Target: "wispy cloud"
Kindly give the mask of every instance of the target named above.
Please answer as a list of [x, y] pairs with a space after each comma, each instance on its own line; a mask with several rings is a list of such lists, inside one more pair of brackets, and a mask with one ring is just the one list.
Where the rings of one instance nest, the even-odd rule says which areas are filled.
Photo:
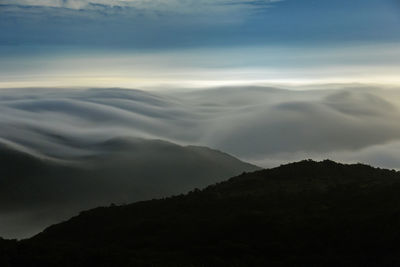
[[147, 10], [157, 12], [190, 13], [194, 13], [206, 11], [222, 11], [235, 10], [239, 8], [253, 8], [266, 7], [276, 2], [280, 2], [281, 0], [210, 0], [155, 0], [151, 1], [141, 0], [5, 0], [0, 4], [7, 5], [25, 7], [39, 7], [62, 8], [77, 10], [94, 10], [101, 9], [105, 10], [114, 8], [127, 9], [131, 8], [135, 10]]

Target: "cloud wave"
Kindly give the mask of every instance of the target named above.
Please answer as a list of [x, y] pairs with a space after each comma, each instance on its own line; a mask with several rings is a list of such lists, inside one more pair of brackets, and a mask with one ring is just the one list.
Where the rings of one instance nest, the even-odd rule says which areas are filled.
[[[299, 91], [282, 90], [274, 88], [252, 87], [221, 88], [188, 92], [168, 93], [164, 92], [152, 93], [137, 90], [109, 89], [69, 90], [65, 89], [10, 89], [0, 91], [0, 123], [2, 130], [0, 137], [37, 153], [57, 159], [67, 159], [91, 153], [83, 145], [71, 146], [70, 144], [89, 144], [120, 136], [130, 136], [151, 139], [162, 139], [181, 144], [194, 144], [208, 146], [222, 150], [244, 159], [268, 166], [272, 158], [278, 158], [283, 162], [294, 158], [290, 155], [319, 157], [325, 155], [340, 155], [345, 160], [350, 159], [345, 155], [373, 147], [400, 141], [400, 104], [398, 91], [386, 90], [365, 86], [346, 86], [342, 89]], [[383, 166], [400, 167], [400, 160], [397, 166], [392, 162]]]

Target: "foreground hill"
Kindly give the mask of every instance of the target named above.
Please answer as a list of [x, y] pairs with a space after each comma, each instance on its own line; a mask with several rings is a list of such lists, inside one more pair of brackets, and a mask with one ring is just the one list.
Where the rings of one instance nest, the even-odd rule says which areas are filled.
[[218, 182], [243, 172], [259, 169], [254, 166], [243, 162], [227, 154], [204, 147], [186, 146], [181, 146], [164, 141], [133, 138], [116, 138], [92, 144], [84, 143], [71, 145], [90, 151], [90, 155], [78, 156], [65, 160], [50, 158], [36, 152], [11, 143], [0, 143], [0, 218], [0, 236], [11, 238], [31, 236], [41, 231], [46, 227], [75, 215], [82, 210], [112, 203], [128, 203], [136, 201], [169, 196], [183, 192], [187, 192], [195, 187], [204, 187], [212, 183]]
[[86, 211], [68, 221], [48, 228], [40, 234], [30, 239], [18, 242], [3, 240], [2, 266], [292, 266], [399, 266], [400, 259], [400, 172], [373, 168], [365, 165], [345, 165], [327, 161], [319, 162], [303, 161], [272, 169], [246, 173], [202, 190], [195, 190], [187, 194], [164, 199], [141, 202], [129, 205], [104, 207]]

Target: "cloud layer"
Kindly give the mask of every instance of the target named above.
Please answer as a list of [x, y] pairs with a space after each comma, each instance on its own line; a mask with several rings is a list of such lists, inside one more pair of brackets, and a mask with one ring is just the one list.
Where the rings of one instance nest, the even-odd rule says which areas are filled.
[[353, 161], [362, 160], [387, 167], [400, 167], [400, 162], [392, 158], [386, 162], [379, 161], [373, 156], [374, 152], [382, 154], [382, 146], [400, 141], [400, 102], [399, 93], [394, 90], [385, 90], [368, 86], [349, 86], [338, 89], [327, 86], [329, 90], [293, 91], [259, 87], [239, 87], [169, 93], [152, 93], [134, 90], [110, 89], [71, 90], [65, 89], [16, 89], [2, 90], [0, 94], [0, 122], [2, 130], [0, 135], [2, 142], [6, 141], [26, 150], [57, 159], [67, 159], [89, 154], [82, 145], [73, 146], [69, 144], [89, 144], [121, 136], [128, 136], [152, 139], [161, 139], [183, 144], [195, 144], [208, 146], [219, 149], [244, 159], [270, 166], [270, 164], [312, 156], [316, 158], [329, 156], [338, 160]]

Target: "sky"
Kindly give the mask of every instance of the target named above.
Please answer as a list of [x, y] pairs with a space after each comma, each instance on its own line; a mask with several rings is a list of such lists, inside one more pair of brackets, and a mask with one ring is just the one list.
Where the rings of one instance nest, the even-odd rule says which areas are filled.
[[[161, 139], [185, 145], [194, 144], [216, 148], [264, 167], [307, 157], [318, 158], [326, 157], [353, 162], [358, 159], [382, 166], [400, 168], [400, 159], [391, 156], [400, 139], [396, 125], [400, 108], [397, 92], [400, 84], [400, 0], [126, 0], [0, 0], [0, 88], [6, 89], [0, 93], [2, 104], [32, 102], [32, 113], [15, 112], [19, 104], [3, 111], [0, 124], [8, 129], [0, 137], [46, 155], [41, 146], [34, 146], [27, 128], [33, 127], [36, 132], [39, 118], [49, 113], [43, 132], [80, 133], [83, 117], [88, 116], [88, 131], [92, 130], [105, 139], [125, 134], [150, 139]], [[98, 93], [87, 101], [88, 88], [119, 88], [143, 90], [174, 103], [157, 107], [151, 112], [127, 92], [121, 95], [134, 99], [133, 103], [120, 100], [109, 107], [107, 103], [120, 95]], [[116, 107], [120, 112], [110, 126], [103, 122]], [[41, 88], [35, 96], [24, 90], [6, 90], [33, 87]], [[96, 107], [91, 106], [97, 98], [106, 99]], [[179, 95], [190, 91], [199, 92], [196, 96]], [[68, 90], [84, 88], [76, 95]], [[162, 120], [158, 112], [171, 114]], [[254, 89], [255, 85], [264, 89], [264, 94]], [[13, 140], [18, 133], [23, 134], [19, 140]], [[42, 135], [40, 145], [48, 137]], [[290, 91], [303, 91], [299, 95]], [[59, 125], [62, 121], [70, 127]], [[291, 134], [284, 134], [287, 128]]]
[[176, 0], [108, 0], [0, 0], [0, 88], [37, 86], [76, 87], [173, 88], [183, 88], [249, 84], [271, 84], [364, 83], [399, 85], [400, 51], [398, 44], [400, 39], [400, 2], [396, 0]]

